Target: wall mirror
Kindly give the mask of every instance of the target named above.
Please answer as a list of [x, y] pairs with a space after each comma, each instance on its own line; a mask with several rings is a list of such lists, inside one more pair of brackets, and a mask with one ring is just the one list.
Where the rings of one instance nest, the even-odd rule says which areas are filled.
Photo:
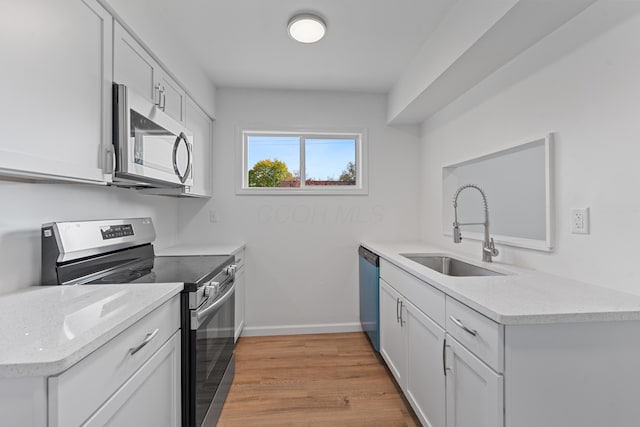
[[[476, 158], [443, 167], [443, 234], [451, 236], [454, 217], [453, 197], [457, 189], [464, 184], [475, 184], [483, 189], [488, 201], [491, 237], [498, 243], [532, 249], [547, 251], [552, 251], [552, 175], [552, 134], [520, 145]], [[479, 192], [470, 188], [462, 191], [458, 198], [458, 217], [460, 222], [484, 222], [482, 198]], [[463, 239], [483, 240], [483, 225], [461, 227]]]

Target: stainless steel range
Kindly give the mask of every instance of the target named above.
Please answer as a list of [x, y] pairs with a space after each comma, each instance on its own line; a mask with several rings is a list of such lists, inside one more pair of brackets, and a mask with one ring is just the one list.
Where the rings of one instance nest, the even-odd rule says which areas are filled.
[[182, 333], [182, 395], [183, 427], [215, 426], [234, 375], [234, 324], [235, 268], [233, 256], [155, 256], [152, 243], [156, 235], [151, 218], [124, 219], [70, 222], [58, 222], [43, 225], [41, 230], [42, 250], [42, 285], [73, 285], [123, 283], [157, 283], [184, 282], [181, 305]]

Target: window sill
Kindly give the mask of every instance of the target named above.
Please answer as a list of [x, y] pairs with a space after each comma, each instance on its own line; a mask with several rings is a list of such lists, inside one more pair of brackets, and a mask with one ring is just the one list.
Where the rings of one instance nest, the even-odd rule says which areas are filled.
[[334, 188], [328, 189], [325, 188], [321, 189], [279, 188], [263, 188], [242, 188], [236, 190], [236, 195], [267, 196], [359, 196], [368, 195], [368, 190], [365, 188], [352, 188], [338, 189]]

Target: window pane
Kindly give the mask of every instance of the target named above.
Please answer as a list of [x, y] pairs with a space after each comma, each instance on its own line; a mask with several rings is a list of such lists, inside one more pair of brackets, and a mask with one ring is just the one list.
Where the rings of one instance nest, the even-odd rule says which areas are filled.
[[247, 139], [248, 161], [248, 187], [300, 187], [300, 138], [296, 136], [263, 136], [249, 135]]
[[306, 171], [305, 182], [306, 186], [321, 186], [356, 185], [356, 139], [322, 139], [305, 139], [305, 167]]

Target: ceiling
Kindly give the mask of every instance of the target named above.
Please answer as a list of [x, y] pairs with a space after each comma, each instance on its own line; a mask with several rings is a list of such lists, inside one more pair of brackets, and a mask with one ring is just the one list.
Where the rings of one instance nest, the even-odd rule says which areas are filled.
[[[155, 0], [148, 3], [147, 18], [162, 23], [173, 29], [173, 35], [207, 73], [216, 86], [222, 87], [326, 90], [386, 93], [399, 78], [416, 53], [455, 2], [450, 0], [296, 0]], [[315, 11], [325, 18], [328, 28], [327, 35], [320, 42], [309, 45], [298, 43], [288, 37], [286, 29], [289, 18], [300, 11]]]

